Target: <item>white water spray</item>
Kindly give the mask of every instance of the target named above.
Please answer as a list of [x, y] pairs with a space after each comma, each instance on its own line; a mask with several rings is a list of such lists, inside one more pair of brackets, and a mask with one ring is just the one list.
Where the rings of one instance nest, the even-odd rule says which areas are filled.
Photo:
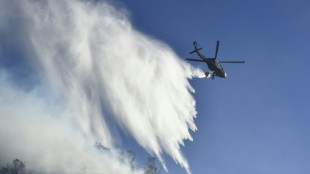
[[[23, 32], [28, 37], [23, 37], [22, 43], [30, 44], [24, 47], [30, 49], [34, 56], [28, 59], [47, 80], [49, 88], [63, 99], [62, 103], [66, 113], [64, 117], [69, 120], [74, 121], [73, 128], [61, 130], [80, 135], [80, 141], [71, 140], [80, 147], [83, 141], [100, 141], [106, 146], [113, 149], [115, 133], [111, 132], [107, 120], [112, 119], [123, 131], [127, 132], [144, 148], [150, 153], [155, 155], [162, 161], [161, 153], [167, 153], [190, 173], [188, 162], [180, 151], [180, 145], [184, 145], [184, 140], [192, 140], [189, 130], [197, 130], [193, 119], [196, 115], [195, 102], [189, 91], [194, 91], [188, 82], [188, 78], [197, 77], [204, 77], [204, 73], [200, 69], [195, 69], [188, 64], [181, 61], [173, 51], [166, 45], [134, 30], [126, 17], [126, 13], [118, 11], [106, 2], [96, 3], [74, 0], [70, 1], [60, 0], [51, 0], [39, 1], [33, 0], [11, 1], [0, 2], [0, 22], [4, 23], [13, 19], [18, 19], [13, 26], [24, 27]], [[48, 96], [43, 96], [44, 100], [50, 100]], [[33, 117], [44, 117], [44, 113]], [[1, 115], [1, 120], [5, 119], [6, 115]], [[16, 15], [16, 9], [22, 11]], [[112, 113], [112, 117], [107, 116]]]

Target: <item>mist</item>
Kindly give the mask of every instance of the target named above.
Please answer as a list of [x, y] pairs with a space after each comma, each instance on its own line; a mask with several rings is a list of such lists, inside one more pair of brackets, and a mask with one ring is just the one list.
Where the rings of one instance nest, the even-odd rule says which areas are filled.
[[[129, 12], [124, 9], [117, 9], [107, 2], [51, 0], [38, 1], [34, 0], [5, 0], [0, 2], [0, 14], [1, 58], [7, 61], [11, 58], [7, 50], [7, 43], [12, 43], [14, 49], [22, 52], [17, 55], [18, 59], [8, 61], [17, 68], [8, 68], [2, 65], [1, 80], [0, 110], [1, 144], [0, 142], [1, 161], [10, 160], [17, 157], [26, 161], [31, 168], [49, 173], [131, 173], [129, 166], [119, 161], [115, 155], [100, 155], [91, 148], [94, 143], [99, 141], [106, 147], [117, 149], [116, 144], [121, 141], [115, 128], [120, 128], [126, 135], [134, 138], [147, 152], [163, 161], [162, 154], [166, 153], [190, 173], [188, 162], [180, 150], [180, 146], [184, 144], [184, 140], [193, 140], [189, 132], [197, 130], [194, 120], [196, 116], [195, 101], [191, 94], [194, 90], [188, 80], [194, 77], [204, 77], [204, 73], [199, 69], [194, 68], [180, 59], [169, 46], [162, 42], [138, 31], [133, 27], [128, 19]], [[27, 66], [27, 72], [21, 76], [27, 80], [22, 79], [15, 70]], [[21, 66], [17, 60], [25, 61], [25, 66]]]

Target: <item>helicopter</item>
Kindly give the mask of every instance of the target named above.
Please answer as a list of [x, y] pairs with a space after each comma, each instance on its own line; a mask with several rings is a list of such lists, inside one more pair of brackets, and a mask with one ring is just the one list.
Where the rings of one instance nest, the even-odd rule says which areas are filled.
[[204, 48], [197, 48], [197, 44], [198, 45], [196, 41], [193, 42], [193, 44], [195, 48], [196, 49], [192, 51], [188, 54], [198, 53], [196, 54], [201, 58], [199, 59], [186, 58], [185, 60], [191, 61], [204, 62], [205, 62], [212, 73], [211, 75], [209, 72], [205, 72], [206, 78], [212, 77], [212, 81], [216, 75], [217, 76], [221, 78], [226, 78], [227, 75], [224, 69], [221, 65], [220, 63], [245, 63], [245, 61], [217, 61], [217, 58], [219, 46], [220, 41], [218, 39], [216, 46], [215, 57], [213, 58], [208, 58], [203, 55], [198, 51]]

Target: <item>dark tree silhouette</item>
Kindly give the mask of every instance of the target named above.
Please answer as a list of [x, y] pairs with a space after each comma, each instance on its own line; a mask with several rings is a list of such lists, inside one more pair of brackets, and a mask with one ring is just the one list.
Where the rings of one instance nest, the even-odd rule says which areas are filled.
[[146, 168], [144, 173], [147, 174], [160, 174], [161, 172], [157, 167], [156, 162], [156, 158], [153, 157], [149, 157], [147, 163], [147, 168]]
[[133, 150], [128, 150], [122, 153], [122, 158], [129, 162], [129, 163], [131, 170], [132, 171], [134, 171], [140, 168], [136, 165], [135, 160], [135, 152], [131, 151]]
[[1, 167], [0, 174], [25, 174], [27, 173], [25, 168], [26, 168], [25, 164], [20, 160], [18, 159], [14, 159], [16, 160], [13, 160], [12, 164], [7, 164], [7, 166], [3, 167]]
[[95, 145], [95, 146], [99, 151], [108, 152], [109, 154], [110, 150], [110, 149], [105, 147], [100, 143], [102, 142], [97, 142]]

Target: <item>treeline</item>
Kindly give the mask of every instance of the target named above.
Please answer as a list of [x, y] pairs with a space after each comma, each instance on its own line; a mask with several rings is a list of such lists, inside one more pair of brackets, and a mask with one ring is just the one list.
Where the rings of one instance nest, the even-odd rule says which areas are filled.
[[[157, 163], [156, 158], [152, 157], [147, 158], [146, 167], [141, 167], [136, 164], [135, 159], [135, 153], [131, 150], [127, 150], [127, 151], [120, 153], [120, 161], [125, 163], [129, 163], [132, 172], [137, 171], [144, 171], [144, 174], [161, 174], [161, 170], [157, 167]], [[26, 167], [25, 162], [24, 162], [19, 159], [16, 159], [11, 162], [13, 163], [9, 163], [3, 166], [1, 164], [0, 169], [0, 174], [33, 174], [33, 172], [27, 170]], [[104, 152], [110, 153], [110, 149], [104, 147], [101, 143], [97, 143], [95, 146], [99, 151]]]
[[25, 163], [18, 159], [14, 159], [16, 160], [13, 160], [11, 164], [7, 164], [7, 165], [1, 167], [0, 172], [0, 174], [27, 174], [30, 172], [26, 172], [26, 168]]
[[[141, 170], [144, 171], [144, 174], [161, 174], [161, 169], [158, 168], [158, 166], [157, 161], [155, 157], [150, 157], [148, 158], [146, 163], [146, 167], [141, 167], [135, 163], [135, 152], [132, 151], [132, 150], [128, 150], [121, 153], [120, 154], [120, 161], [125, 163], [128, 162], [132, 172]], [[105, 147], [100, 143], [96, 143], [95, 147], [100, 151], [101, 151], [109, 153], [110, 151], [110, 149]]]

